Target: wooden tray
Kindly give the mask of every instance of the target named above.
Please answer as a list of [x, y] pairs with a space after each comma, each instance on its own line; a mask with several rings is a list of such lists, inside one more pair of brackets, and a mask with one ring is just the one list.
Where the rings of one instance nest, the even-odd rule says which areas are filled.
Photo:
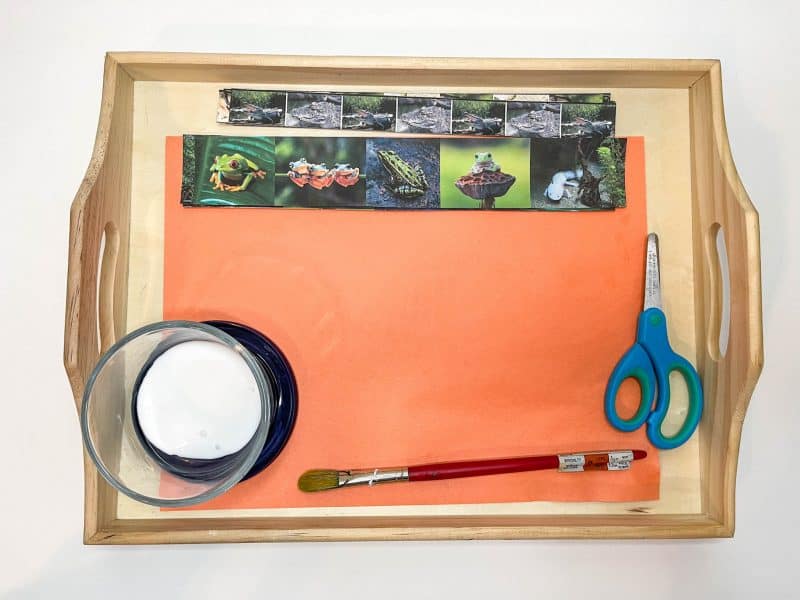
[[[161, 318], [163, 260], [164, 136], [232, 131], [214, 122], [215, 95], [219, 88], [253, 86], [303, 90], [527, 92], [548, 91], [610, 91], [618, 104], [617, 134], [646, 137], [648, 226], [671, 241], [662, 251], [662, 276], [665, 288], [683, 290], [665, 299], [674, 349], [694, 360], [703, 379], [707, 404], [698, 435], [678, 450], [661, 453], [661, 488], [659, 501], [634, 503], [569, 503], [535, 502], [509, 504], [164, 512], [128, 500], [107, 485], [85, 455], [85, 543], [174, 543], [224, 541], [577, 537], [712, 537], [733, 535], [735, 479], [741, 429], [746, 409], [763, 363], [758, 215], [739, 180], [729, 149], [722, 105], [720, 63], [712, 60], [557, 60], [402, 58], [113, 53], [106, 57], [101, 111], [93, 156], [71, 211], [64, 359], [77, 407], [89, 374], [101, 352], [127, 331]], [[723, 231], [730, 277], [717, 255], [718, 230]], [[720, 331], [729, 315], [728, 351], [720, 352]], [[264, 128], [236, 127], [236, 135], [265, 134]]]

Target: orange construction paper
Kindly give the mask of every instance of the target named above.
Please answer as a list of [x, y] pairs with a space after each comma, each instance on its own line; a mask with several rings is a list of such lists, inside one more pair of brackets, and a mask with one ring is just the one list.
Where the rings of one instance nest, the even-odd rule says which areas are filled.
[[[542, 500], [565, 501], [633, 501], [657, 499], [659, 487], [658, 453], [648, 444], [643, 429], [627, 435], [610, 427], [603, 414], [603, 392], [613, 366], [634, 340], [637, 317], [642, 308], [646, 220], [643, 139], [627, 138], [627, 208], [609, 212], [397, 211], [267, 208], [187, 208], [180, 205], [181, 137], [167, 138], [164, 280], [164, 319], [226, 319], [250, 325], [270, 337], [285, 353], [298, 379], [299, 411], [294, 433], [282, 454], [265, 471], [198, 509], [480, 503]], [[298, 475], [310, 468], [355, 468], [591, 450], [645, 448], [650, 455], [626, 472], [557, 473], [538, 472], [442, 481], [354, 488], [308, 495], [297, 490]], [[626, 383], [619, 401], [631, 414], [638, 399], [638, 386]]]

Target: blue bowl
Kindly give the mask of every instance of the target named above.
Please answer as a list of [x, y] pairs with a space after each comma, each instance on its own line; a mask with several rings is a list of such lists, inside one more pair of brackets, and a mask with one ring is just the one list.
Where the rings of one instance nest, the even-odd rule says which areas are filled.
[[[205, 321], [204, 323], [220, 330], [234, 338], [254, 356], [261, 367], [265, 378], [269, 383], [275, 403], [272, 410], [270, 427], [265, 444], [251, 469], [241, 480], [246, 480], [258, 474], [274, 461], [286, 445], [293, 430], [298, 410], [298, 395], [295, 377], [285, 356], [272, 341], [256, 330], [238, 323], [226, 321]], [[181, 478], [194, 481], [211, 481], [223, 478], [240, 463], [239, 456], [246, 448], [237, 453], [214, 459], [191, 459], [165, 453], [152, 445], [144, 435], [139, 424], [136, 408], [136, 399], [139, 387], [149, 367], [158, 356], [182, 340], [174, 337], [169, 343], [161, 346], [154, 352], [140, 372], [135, 383], [131, 408], [133, 427], [142, 445], [163, 469]]]
[[221, 330], [233, 337], [255, 356], [264, 370], [264, 374], [272, 386], [273, 394], [276, 399], [275, 410], [265, 445], [253, 466], [243, 480], [249, 479], [262, 471], [277, 458], [290, 438], [296, 419], [298, 407], [298, 395], [296, 381], [287, 359], [275, 344], [265, 336], [256, 330], [241, 324], [225, 321], [205, 321], [205, 323]]

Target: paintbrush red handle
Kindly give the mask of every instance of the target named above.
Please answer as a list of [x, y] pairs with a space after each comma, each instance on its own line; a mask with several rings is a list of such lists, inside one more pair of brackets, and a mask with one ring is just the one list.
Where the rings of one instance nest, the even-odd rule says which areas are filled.
[[644, 450], [618, 450], [598, 452], [583, 452], [567, 454], [495, 459], [436, 463], [406, 467], [346, 470], [319, 469], [307, 471], [298, 479], [298, 488], [306, 493], [358, 485], [372, 485], [382, 483], [405, 481], [424, 481], [553, 469], [557, 469], [561, 472], [572, 472], [598, 470], [625, 470], [631, 467], [631, 461], [645, 458], [647, 454]]
[[[408, 467], [408, 481], [424, 481], [531, 471], [552, 469], [569, 470], [600, 470], [609, 469], [609, 463], [613, 463], [612, 455], [618, 452], [593, 452], [564, 455], [552, 455], [468, 461], [437, 463]], [[583, 457], [583, 464], [578, 468], [573, 469], [568, 467], [570, 461], [564, 457]], [[645, 458], [647, 453], [642, 450], [633, 450], [633, 460]]]

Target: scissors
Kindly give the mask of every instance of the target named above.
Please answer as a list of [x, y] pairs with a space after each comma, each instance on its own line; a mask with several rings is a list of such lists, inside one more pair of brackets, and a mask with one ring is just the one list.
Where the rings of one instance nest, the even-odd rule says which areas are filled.
[[[661, 449], [671, 449], [680, 446], [690, 438], [699, 423], [703, 409], [703, 390], [698, 373], [688, 360], [673, 351], [668, 342], [666, 316], [662, 310], [658, 244], [658, 236], [651, 232], [647, 237], [646, 274], [643, 311], [638, 318], [636, 339], [632, 347], [622, 356], [610, 376], [605, 393], [605, 411], [608, 421], [617, 429], [626, 432], [632, 432], [647, 423], [647, 435], [654, 447]], [[688, 411], [681, 428], [672, 437], [665, 437], [660, 430], [667, 415], [670, 399], [670, 377], [671, 372], [678, 372], [684, 379], [687, 386], [689, 398]], [[641, 400], [636, 413], [629, 419], [622, 419], [616, 411], [616, 395], [623, 381], [628, 378], [637, 379], [641, 389]]]

